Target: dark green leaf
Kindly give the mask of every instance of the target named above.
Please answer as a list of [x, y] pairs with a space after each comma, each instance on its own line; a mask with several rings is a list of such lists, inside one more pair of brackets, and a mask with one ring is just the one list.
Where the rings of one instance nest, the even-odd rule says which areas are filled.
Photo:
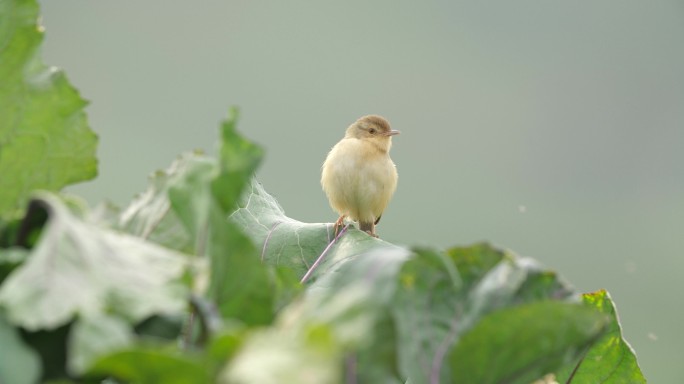
[[187, 314], [183, 313], [184, 314], [163, 314], [155, 315], [143, 321], [135, 326], [135, 333], [143, 339], [158, 340], [164, 340], [168, 341], [175, 340], [181, 333], [183, 326], [183, 324], [187, 317]]
[[65, 379], [68, 375], [66, 370], [68, 347], [67, 349], [68, 338], [72, 323], [47, 331], [34, 331], [32, 332], [21, 330], [23, 340], [34, 350], [40, 355], [42, 370], [41, 382], [45, 381]]
[[552, 301], [542, 301], [496, 311], [484, 317], [460, 339], [448, 358], [451, 369], [451, 383], [514, 383], [527, 384], [555, 370], [558, 366], [574, 359], [584, 347], [604, 332], [607, 320], [604, 315], [592, 309], [575, 304]]
[[0, 249], [0, 285], [10, 273], [22, 263], [26, 260], [28, 254], [28, 250], [21, 248], [11, 248], [7, 249]]
[[144, 384], [207, 384], [213, 382], [211, 375], [199, 359], [181, 355], [177, 353], [165, 351], [161, 348], [136, 348], [113, 353], [97, 360], [88, 372], [88, 376], [110, 376], [120, 381]]
[[24, 204], [34, 189], [58, 190], [69, 184], [89, 179], [96, 175], [97, 165], [95, 154], [97, 138], [87, 125], [86, 116], [83, 110], [86, 104], [61, 71], [43, 64], [40, 57], [40, 47], [43, 37], [42, 27], [38, 25], [38, 6], [36, 1], [1, 1], [0, 6], [2, 21], [0, 28], [0, 54], [2, 58], [0, 71], [0, 155], [0, 216], [7, 215]]

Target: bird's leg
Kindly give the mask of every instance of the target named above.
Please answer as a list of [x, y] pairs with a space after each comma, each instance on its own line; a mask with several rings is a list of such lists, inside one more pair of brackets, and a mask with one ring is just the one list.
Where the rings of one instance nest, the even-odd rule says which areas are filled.
[[369, 222], [359, 222], [359, 224], [360, 230], [364, 231], [368, 234], [373, 237], [378, 238], [378, 236], [375, 231], [375, 224], [374, 220]]
[[344, 224], [345, 215], [341, 215], [337, 220], [334, 225], [334, 238], [336, 238], [340, 229]]

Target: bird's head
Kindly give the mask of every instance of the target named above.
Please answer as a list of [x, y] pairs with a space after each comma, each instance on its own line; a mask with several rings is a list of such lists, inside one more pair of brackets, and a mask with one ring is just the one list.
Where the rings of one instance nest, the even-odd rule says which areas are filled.
[[391, 148], [391, 137], [400, 133], [398, 130], [392, 130], [388, 121], [382, 117], [377, 115], [369, 115], [360, 118], [354, 123], [347, 128], [345, 137], [350, 138], [354, 138], [362, 140], [366, 140], [372, 143], [382, 150], [387, 151]]

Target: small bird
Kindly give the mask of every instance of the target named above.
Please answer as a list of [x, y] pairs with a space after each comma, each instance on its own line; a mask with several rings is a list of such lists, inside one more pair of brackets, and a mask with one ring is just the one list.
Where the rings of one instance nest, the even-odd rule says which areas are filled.
[[381, 116], [369, 115], [360, 118], [348, 127], [344, 137], [331, 149], [322, 167], [321, 184], [331, 206], [340, 216], [335, 224], [335, 235], [346, 218], [357, 221], [361, 230], [374, 237], [378, 237], [374, 229], [396, 189], [398, 177], [396, 167], [389, 155], [393, 136], [401, 132], [392, 130], [388, 121]]

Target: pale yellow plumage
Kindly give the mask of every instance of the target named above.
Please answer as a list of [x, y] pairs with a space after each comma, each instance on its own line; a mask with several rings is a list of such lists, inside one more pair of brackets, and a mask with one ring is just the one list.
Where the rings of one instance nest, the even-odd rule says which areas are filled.
[[392, 136], [400, 132], [391, 129], [388, 122], [380, 116], [370, 115], [361, 118], [347, 128], [344, 138], [331, 149], [323, 165], [321, 183], [332, 208], [340, 214], [335, 230], [346, 217], [359, 222], [360, 229], [376, 237], [375, 225], [381, 216], [396, 189], [398, 176], [396, 168], [389, 155]]

